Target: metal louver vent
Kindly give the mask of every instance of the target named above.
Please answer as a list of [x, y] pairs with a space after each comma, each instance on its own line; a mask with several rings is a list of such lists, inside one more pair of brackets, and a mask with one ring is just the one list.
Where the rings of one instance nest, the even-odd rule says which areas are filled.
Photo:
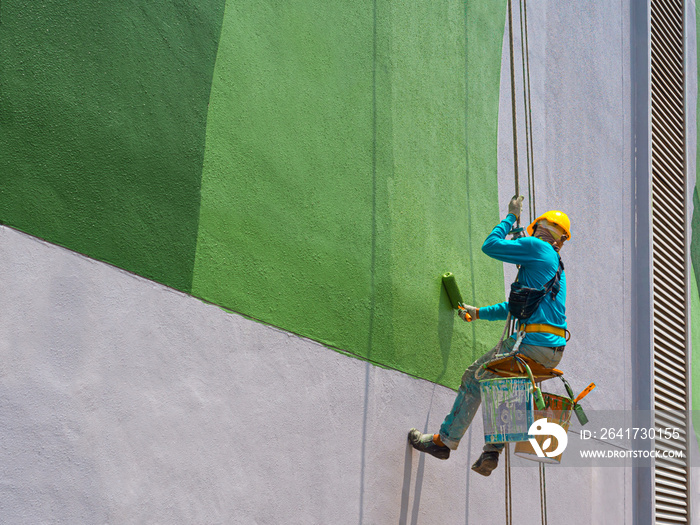
[[[684, 458], [656, 457], [654, 470], [655, 524], [690, 524], [688, 442], [688, 412], [689, 408], [687, 355], [688, 345], [687, 321], [688, 315], [687, 277], [688, 273], [686, 227], [686, 142], [684, 48], [684, 0], [651, 0], [651, 131], [652, 211], [653, 380], [654, 422], [657, 432], [654, 446], [657, 453], [683, 453]], [[668, 428], [680, 430], [670, 436], [662, 431]]]

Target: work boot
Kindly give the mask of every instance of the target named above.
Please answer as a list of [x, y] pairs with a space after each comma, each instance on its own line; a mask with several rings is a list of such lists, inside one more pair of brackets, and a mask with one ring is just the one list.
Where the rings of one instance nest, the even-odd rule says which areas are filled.
[[433, 434], [422, 434], [418, 429], [412, 428], [408, 435], [408, 439], [413, 448], [431, 455], [439, 459], [444, 460], [448, 459], [450, 454], [450, 449], [446, 446], [436, 444], [433, 439]]
[[479, 474], [485, 476], [489, 476], [494, 469], [498, 466], [499, 453], [495, 451], [484, 451], [481, 455], [477, 461], [472, 465], [471, 469]]

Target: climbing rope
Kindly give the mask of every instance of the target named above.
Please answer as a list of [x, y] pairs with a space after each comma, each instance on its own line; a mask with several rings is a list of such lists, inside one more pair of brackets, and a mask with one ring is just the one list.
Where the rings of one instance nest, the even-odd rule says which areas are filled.
[[510, 444], [506, 443], [504, 454], [505, 454], [505, 491], [506, 495], [505, 500], [506, 523], [509, 525], [512, 525], [512, 502], [511, 479], [510, 456], [510, 452], [509, 445]]
[[547, 517], [546, 494], [546, 488], [545, 467], [545, 463], [540, 463], [539, 467], [540, 479], [540, 498], [541, 508], [542, 524], [547, 525]]
[[[521, 0], [520, 3], [521, 22], [520, 26], [521, 32], [521, 51], [522, 55], [524, 99], [526, 122], [525, 130], [528, 155], [528, 187], [530, 219], [533, 220], [537, 217], [536, 208], [535, 178], [534, 169], [534, 155], [532, 125], [532, 113], [529, 56], [529, 47], [527, 17], [527, 0]], [[547, 525], [546, 481], [545, 464], [541, 462], [539, 466], [540, 488], [540, 494], [542, 525]]]
[[523, 83], [523, 101], [525, 109], [525, 123], [526, 145], [528, 173], [528, 201], [531, 221], [536, 217], [534, 167], [534, 154], [532, 134], [532, 115], [529, 60], [529, 48], [527, 26], [527, 9], [526, 0], [520, 0], [520, 23], [522, 67]]
[[[516, 197], [520, 195], [519, 180], [518, 153], [518, 143], [515, 88], [515, 77], [513, 31], [512, 0], [508, 0], [507, 6], [508, 10], [509, 40], [510, 48], [511, 106], [513, 129], [513, 146], [515, 186], [515, 193]], [[504, 499], [505, 507], [506, 525], [512, 525], [512, 494], [511, 479], [510, 456], [510, 448], [509, 443], [505, 443], [505, 495]], [[506, 326], [504, 333], [508, 330], [508, 336], [512, 334], [514, 326], [514, 321], [509, 313], [506, 320]], [[502, 335], [501, 340], [498, 345], [498, 349], [497, 354], [499, 352], [503, 341], [504, 335]]]
[[[520, 21], [521, 55], [523, 86], [523, 101], [525, 121], [525, 137], [527, 168], [528, 198], [529, 214], [531, 222], [536, 216], [536, 204], [534, 166], [534, 152], [532, 134], [532, 115], [527, 15], [527, 0], [520, 0]], [[513, 35], [513, 12], [512, 0], [508, 0], [507, 8], [508, 13], [510, 55], [511, 104], [513, 131], [513, 145], [515, 189], [515, 195], [520, 196], [516, 97], [515, 90], [515, 57]], [[512, 497], [510, 452], [509, 443], [505, 444], [505, 512], [507, 525], [512, 525]], [[540, 462], [539, 468], [541, 513], [542, 525], [547, 525], [545, 464]], [[499, 341], [496, 354], [499, 354], [506, 332], [509, 337], [516, 331], [516, 320], [508, 313], [503, 333]], [[520, 333], [511, 354], [517, 353], [524, 334]], [[516, 225], [520, 227], [520, 217]]]
[[508, 0], [509, 41], [510, 47], [510, 72], [511, 80], [510, 84], [511, 90], [511, 105], [513, 128], [513, 144], [514, 164], [515, 188], [516, 196], [520, 194], [519, 181], [518, 143], [517, 132], [516, 100], [515, 85], [514, 52], [513, 31], [512, 0]]

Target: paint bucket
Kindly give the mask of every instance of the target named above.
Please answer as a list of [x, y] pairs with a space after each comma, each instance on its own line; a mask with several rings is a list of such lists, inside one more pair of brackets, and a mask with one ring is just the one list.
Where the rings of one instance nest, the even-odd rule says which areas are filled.
[[[534, 420], [536, 421], [542, 418], [546, 418], [548, 423], [556, 423], [568, 432], [572, 413], [573, 402], [568, 398], [544, 392], [545, 410], [534, 410]], [[556, 438], [549, 435], [537, 435], [533, 437], [537, 442], [545, 457], [539, 457], [529, 440], [517, 443], [515, 447], [515, 455], [527, 459], [544, 463], [555, 464], [559, 464], [561, 461], [562, 454], [552, 457], [546, 457], [547, 452], [555, 451], [559, 443]], [[550, 442], [546, 448], [543, 447], [548, 439]]]
[[526, 377], [515, 377], [511, 378], [498, 378], [484, 380], [480, 382], [484, 428], [485, 443], [501, 443], [527, 441], [529, 437], [528, 430], [533, 421], [533, 405], [531, 391], [531, 381]]

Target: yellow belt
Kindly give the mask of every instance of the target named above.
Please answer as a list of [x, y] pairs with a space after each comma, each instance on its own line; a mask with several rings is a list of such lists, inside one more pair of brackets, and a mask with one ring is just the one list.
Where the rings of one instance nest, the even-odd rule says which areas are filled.
[[566, 339], [566, 331], [565, 329], [545, 324], [539, 324], [535, 323], [535, 324], [524, 325], [520, 324], [520, 330], [523, 330], [527, 333], [537, 332], [540, 333], [548, 333], [553, 334]]

